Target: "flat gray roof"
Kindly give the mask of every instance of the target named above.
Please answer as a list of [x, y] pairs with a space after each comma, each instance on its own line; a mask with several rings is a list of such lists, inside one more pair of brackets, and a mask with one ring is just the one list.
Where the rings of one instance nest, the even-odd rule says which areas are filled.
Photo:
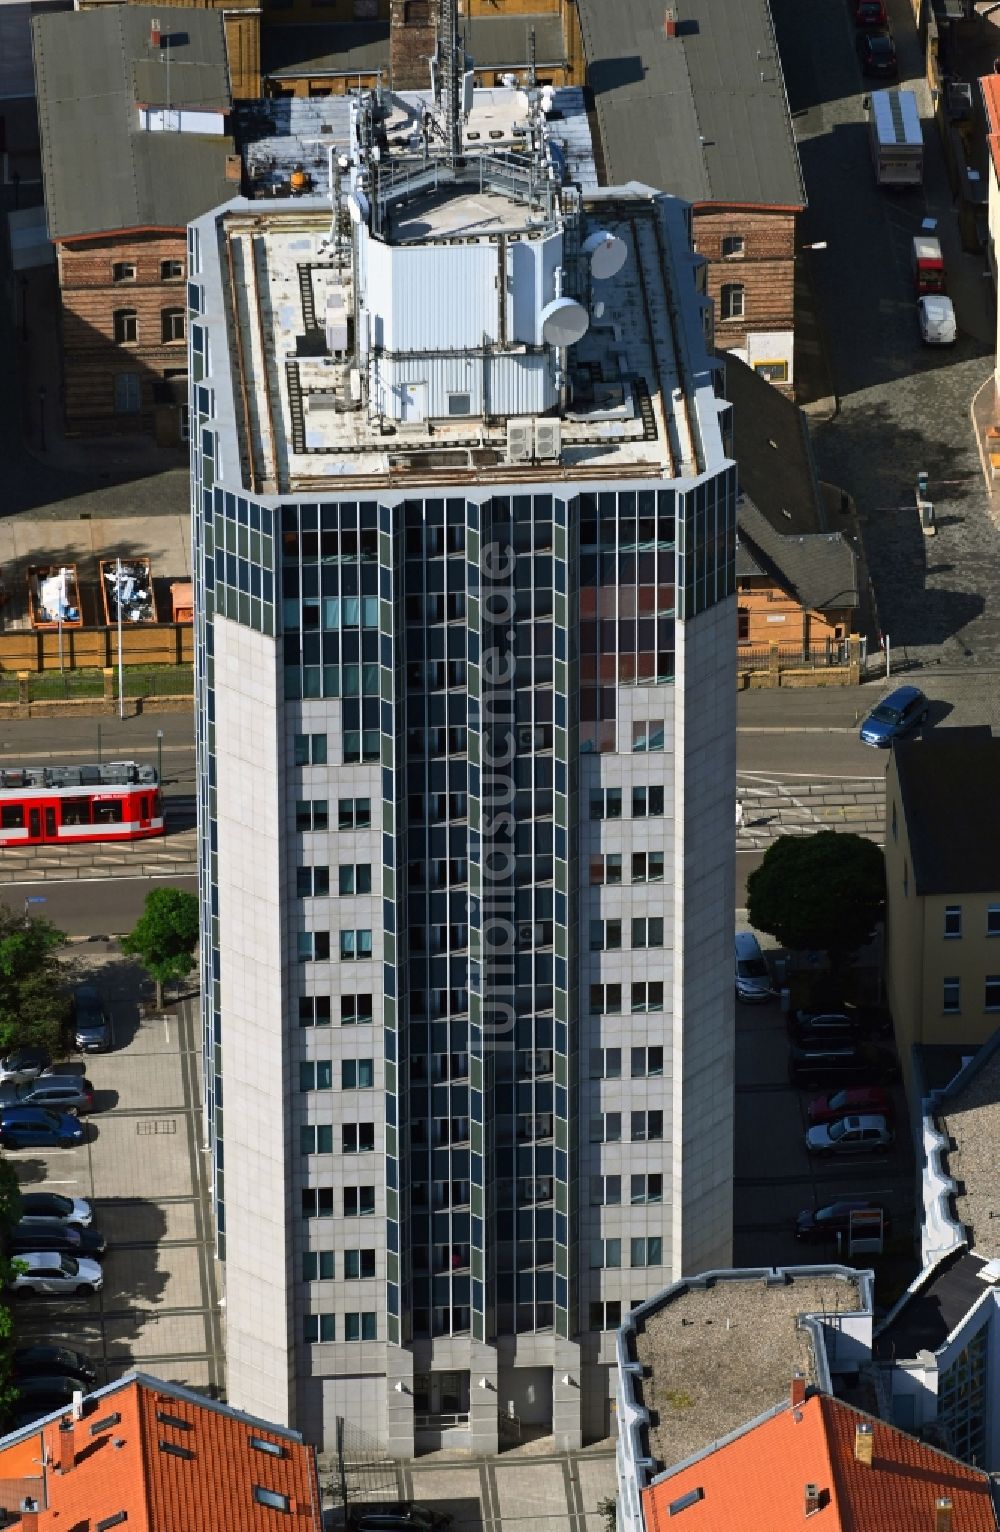
[[[144, 227], [183, 229], [188, 221], [231, 197], [235, 188], [225, 177], [226, 155], [234, 151], [232, 140], [224, 134], [140, 131], [137, 107], [170, 105], [219, 113], [229, 111], [231, 100], [223, 20], [220, 12], [114, 4], [84, 12], [69, 11], [39, 15], [31, 22], [48, 230], [52, 240]], [[150, 23], [158, 18], [165, 45], [158, 53], [150, 50]], [[168, 87], [166, 57], [170, 57]]]
[[590, 82], [610, 185], [634, 179], [699, 203], [802, 207], [806, 199], [768, 0], [673, 0], [678, 35], [666, 38], [662, 0], [577, 0]]
[[1000, 1156], [1000, 1048], [988, 1047], [981, 1064], [955, 1093], [947, 1092], [938, 1117], [942, 1130], [954, 1143], [947, 1156], [948, 1170], [958, 1189], [954, 1197], [958, 1219], [966, 1226], [970, 1247], [975, 1253], [988, 1259], [1000, 1258]]
[[809, 1330], [798, 1324], [799, 1316], [859, 1312], [865, 1308], [860, 1281], [831, 1271], [788, 1276], [788, 1280], [768, 1282], [758, 1275], [721, 1274], [714, 1281], [683, 1284], [673, 1295], [668, 1291], [660, 1308], [636, 1320], [635, 1353], [645, 1372], [636, 1389], [653, 1422], [648, 1429], [651, 1454], [667, 1467], [685, 1461], [785, 1399], [796, 1371], [812, 1384], [819, 1381]]
[[1000, 773], [1000, 738], [994, 737], [988, 725], [936, 729], [921, 739], [899, 741], [892, 747], [910, 844], [916, 891], [919, 895], [1000, 893], [1000, 795], [996, 792]]
[[[382, 71], [386, 84], [390, 79], [390, 38], [388, 21], [346, 23], [269, 25], [261, 31], [262, 74], [278, 79], [310, 74], [340, 77]], [[536, 66], [541, 69], [562, 65], [566, 56], [559, 16], [550, 14], [509, 16], [479, 16], [462, 18], [462, 29], [468, 51], [477, 69], [524, 69], [528, 62], [530, 30], [535, 28]], [[429, 64], [426, 83], [430, 84]]]

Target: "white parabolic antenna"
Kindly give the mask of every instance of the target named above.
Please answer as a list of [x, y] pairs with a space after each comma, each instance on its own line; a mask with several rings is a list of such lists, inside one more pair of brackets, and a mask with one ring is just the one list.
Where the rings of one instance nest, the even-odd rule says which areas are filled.
[[606, 231], [595, 231], [583, 244], [583, 251], [590, 257], [592, 277], [597, 280], [605, 280], [615, 275], [625, 263], [628, 251], [625, 242], [620, 238]]
[[351, 221], [356, 224], [366, 223], [369, 211], [368, 200], [363, 192], [357, 190], [350, 194], [347, 201]]
[[553, 300], [543, 308], [541, 315], [543, 340], [548, 345], [559, 348], [565, 348], [578, 342], [586, 333], [589, 326], [589, 316], [585, 307], [569, 297], [561, 297]]

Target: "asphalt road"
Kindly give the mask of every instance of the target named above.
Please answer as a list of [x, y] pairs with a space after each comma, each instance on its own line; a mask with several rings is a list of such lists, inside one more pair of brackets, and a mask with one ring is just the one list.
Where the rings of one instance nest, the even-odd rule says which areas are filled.
[[[887, 0], [900, 62], [900, 83], [916, 89], [924, 120], [925, 184], [922, 189], [887, 192], [875, 185], [862, 99], [879, 82], [861, 82], [847, 0], [774, 0], [772, 8], [809, 204], [801, 222], [801, 241], [824, 247], [808, 255], [817, 311], [840, 406], [836, 419], [810, 428], [820, 478], [848, 489], [858, 506], [882, 630], [914, 664], [998, 664], [1000, 656], [1000, 535], [993, 526], [969, 413], [972, 397], [994, 369], [995, 322], [984, 256], [963, 251], [942, 149], [923, 75], [923, 58], [908, 0]], [[953, 348], [920, 345], [911, 270], [912, 237], [929, 216], [941, 240], [961, 335]], [[933, 540], [921, 536], [914, 504], [915, 475], [928, 471], [939, 531]]]
[[[884, 754], [861, 745], [857, 736], [859, 720], [899, 676], [859, 688], [743, 692], [738, 702], [738, 793], [744, 805], [746, 827], [736, 858], [736, 906], [744, 910], [746, 877], [761, 860], [763, 845], [748, 846], [757, 820], [767, 821], [765, 839], [786, 831], [857, 827], [860, 833], [878, 834], [878, 815], [854, 827], [844, 821], [842, 807], [864, 799], [877, 806], [886, 763]], [[126, 757], [155, 762], [158, 730], [163, 732], [163, 768], [166, 796], [189, 800], [195, 789], [194, 751], [190, 715], [142, 715], [122, 721], [110, 717], [0, 721], [0, 761], [96, 760], [98, 724], [104, 760]], [[6, 884], [0, 896], [14, 903], [32, 893], [46, 897], [45, 915], [71, 935], [127, 931], [135, 921], [149, 881], [119, 877], [105, 880]], [[930, 699], [930, 728], [987, 723], [1000, 728], [1000, 674], [938, 668], [915, 676]], [[194, 891], [195, 879], [179, 877], [170, 881]]]

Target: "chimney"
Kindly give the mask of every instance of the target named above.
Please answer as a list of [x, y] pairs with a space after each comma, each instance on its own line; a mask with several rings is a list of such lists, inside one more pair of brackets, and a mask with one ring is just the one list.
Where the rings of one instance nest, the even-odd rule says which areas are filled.
[[39, 1517], [38, 1502], [30, 1497], [25, 1497], [20, 1506], [20, 1512], [21, 1532], [37, 1532]]
[[790, 1397], [791, 1408], [801, 1407], [805, 1401], [806, 1382], [804, 1376], [796, 1371], [791, 1382]]
[[161, 45], [161, 36], [160, 23], [158, 19], [152, 19], [150, 27], [150, 45], [152, 49], [159, 49]]
[[952, 1500], [947, 1497], [942, 1497], [935, 1500], [935, 1532], [952, 1532]]
[[874, 1444], [873, 1425], [869, 1422], [863, 1421], [858, 1423], [855, 1434], [855, 1461], [870, 1467], [873, 1460], [873, 1448]]
[[74, 1422], [68, 1418], [60, 1423], [58, 1439], [58, 1454], [57, 1465], [61, 1474], [68, 1474], [75, 1466]]
[[807, 1518], [820, 1510], [820, 1492], [818, 1486], [811, 1482], [805, 1484], [804, 1493], [804, 1513]]
[[669, 39], [675, 38], [678, 34], [676, 11], [673, 7], [668, 7], [665, 12], [664, 27], [664, 34]]

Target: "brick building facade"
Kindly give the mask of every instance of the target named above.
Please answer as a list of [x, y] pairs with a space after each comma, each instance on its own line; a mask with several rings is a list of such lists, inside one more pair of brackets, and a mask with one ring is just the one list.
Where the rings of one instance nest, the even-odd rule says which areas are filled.
[[174, 445], [186, 437], [185, 269], [187, 240], [184, 231], [124, 231], [108, 237], [61, 243], [57, 248], [63, 348], [65, 424], [68, 435], [100, 435], [136, 432], [153, 433], [159, 445]]
[[103, 4], [89, 10], [44, 14], [32, 21], [47, 226], [56, 251], [61, 310], [63, 417], [67, 434], [78, 436], [151, 435], [159, 446], [177, 445], [186, 435], [186, 231], [188, 220], [240, 193], [241, 163], [228, 129], [232, 104], [223, 17], [217, 10]]
[[784, 389], [791, 390], [794, 331], [796, 208], [726, 206], [696, 203], [693, 212], [693, 236], [696, 250], [707, 259], [707, 291], [715, 306], [715, 344], [743, 359], [760, 376]]

